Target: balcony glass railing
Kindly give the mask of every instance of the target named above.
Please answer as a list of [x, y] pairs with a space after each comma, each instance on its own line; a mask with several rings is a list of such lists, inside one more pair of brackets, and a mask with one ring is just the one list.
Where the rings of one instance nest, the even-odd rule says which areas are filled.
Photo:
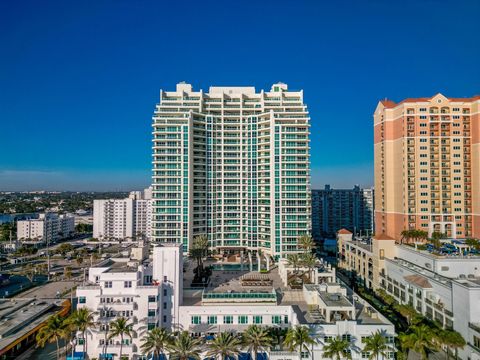
[[255, 293], [237, 292], [227, 293], [207, 292], [202, 293], [202, 299], [217, 299], [221, 300], [226, 299], [263, 299], [267, 300], [276, 301], [278, 296], [274, 292], [268, 293]]

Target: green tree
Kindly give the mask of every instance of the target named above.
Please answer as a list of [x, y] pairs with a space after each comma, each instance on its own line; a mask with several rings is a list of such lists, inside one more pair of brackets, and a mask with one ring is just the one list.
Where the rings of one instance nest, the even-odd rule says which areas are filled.
[[310, 353], [310, 347], [316, 343], [310, 334], [308, 326], [297, 326], [293, 328], [290, 328], [287, 333], [284, 341], [284, 345], [291, 351], [306, 352]]
[[428, 360], [428, 354], [435, 351], [438, 351], [439, 349], [437, 340], [436, 335], [429, 326], [422, 324], [424, 325], [412, 326], [410, 327], [407, 333], [400, 333], [399, 338], [402, 349], [407, 350], [412, 350], [420, 355], [422, 360]]
[[377, 331], [370, 336], [363, 339], [364, 346], [363, 351], [370, 353], [369, 360], [373, 360], [374, 359], [378, 360], [381, 355], [382, 359], [387, 357], [387, 352], [394, 350], [387, 342], [387, 338], [379, 331]]
[[283, 328], [279, 327], [269, 327], [268, 329], [270, 337], [272, 338], [272, 347], [279, 349], [284, 342], [284, 340], [288, 332], [288, 329]]
[[209, 244], [208, 239], [206, 235], [197, 235], [193, 240], [193, 242], [189, 252], [190, 257], [196, 260], [197, 264], [197, 278], [201, 278], [203, 271], [203, 262], [204, 258], [208, 255], [209, 249]]
[[68, 335], [67, 328], [63, 318], [57, 314], [48, 318], [45, 324], [39, 331], [36, 336], [36, 342], [40, 347], [44, 347], [46, 343], [56, 343], [56, 356], [57, 360], [61, 357], [59, 352], [60, 348], [59, 343], [60, 339], [65, 339]]
[[224, 360], [228, 358], [237, 358], [240, 352], [241, 348], [241, 339], [234, 335], [233, 334], [224, 332], [217, 334], [213, 340], [207, 343], [207, 357], [211, 357], [217, 360]]
[[253, 360], [256, 360], [259, 349], [265, 351], [272, 345], [272, 339], [269, 333], [265, 328], [255, 325], [251, 325], [243, 332], [243, 344], [247, 347], [248, 351], [251, 355]]
[[110, 322], [109, 327], [109, 333], [108, 338], [109, 340], [115, 337], [119, 336], [121, 340], [120, 342], [119, 359], [122, 360], [122, 354], [125, 335], [131, 339], [133, 334], [132, 324], [129, 324], [127, 319], [124, 317], [120, 317]]
[[394, 309], [404, 317], [409, 325], [416, 322], [416, 319], [418, 319], [418, 314], [416, 310], [410, 305], [404, 304], [398, 304], [398, 303], [394, 305]]
[[72, 278], [72, 268], [70, 266], [66, 266], [64, 269], [64, 277], [67, 281], [68, 280]]
[[302, 266], [307, 268], [308, 270], [308, 276], [310, 283], [314, 282], [312, 278], [312, 272], [315, 267], [317, 263], [317, 258], [314, 254], [310, 253], [306, 253], [301, 255], [301, 259], [300, 262]]
[[61, 246], [60, 244], [56, 250], [56, 252], [64, 256], [69, 252], [73, 251], [74, 249], [74, 248], [71, 244], [67, 243], [62, 243]]
[[81, 266], [83, 264], [84, 260], [83, 256], [80, 254], [78, 254], [76, 258], [77, 265]]
[[340, 337], [336, 337], [327, 343], [323, 348], [323, 356], [330, 359], [340, 360], [344, 358], [345, 359], [351, 359], [350, 347], [351, 343], [347, 340], [344, 340]]
[[474, 249], [479, 250], [480, 250], [480, 241], [476, 239], [475, 239], [470, 238], [465, 240], [465, 244]]
[[20, 271], [20, 275], [22, 275], [26, 277], [30, 282], [33, 282], [34, 277], [37, 271], [37, 270], [36, 266], [31, 263], [27, 263]]
[[145, 335], [142, 340], [143, 344], [141, 346], [142, 351], [146, 354], [152, 353], [153, 359], [160, 358], [160, 355], [164, 353], [165, 350], [172, 341], [172, 337], [170, 333], [164, 328], [154, 328]]
[[80, 223], [75, 226], [75, 231], [78, 233], [89, 233], [93, 231], [93, 225], [89, 224]]
[[449, 349], [453, 349], [454, 351], [454, 358], [457, 359], [458, 357], [458, 350], [459, 348], [463, 348], [466, 344], [465, 340], [464, 339], [461, 334], [456, 331], [452, 330], [443, 330], [440, 335], [440, 339], [441, 343], [447, 347], [447, 358], [451, 357], [450, 356]]
[[94, 320], [94, 312], [85, 307], [81, 307], [83, 308], [78, 309], [71, 314], [66, 321], [66, 324], [74, 331], [82, 333], [83, 341], [83, 357], [85, 360], [85, 355], [87, 347], [87, 332], [96, 327], [96, 324]]
[[293, 267], [294, 273], [295, 274], [299, 273], [298, 272], [298, 267], [300, 266], [301, 262], [301, 257], [299, 256], [300, 255], [295, 253], [293, 254], [289, 254], [287, 257], [287, 261], [288, 265]]
[[316, 246], [316, 245], [313, 239], [310, 235], [303, 235], [299, 238], [298, 242], [298, 246], [306, 253], [311, 252]]
[[201, 341], [190, 336], [190, 335], [187, 331], [183, 331], [177, 335], [172, 343], [168, 347], [170, 360], [200, 360], [200, 356], [202, 352], [202, 345]]
[[401, 243], [403, 243], [405, 239], [407, 243], [409, 243], [412, 237], [412, 231], [407, 229], [403, 229], [405, 230], [401, 231]]

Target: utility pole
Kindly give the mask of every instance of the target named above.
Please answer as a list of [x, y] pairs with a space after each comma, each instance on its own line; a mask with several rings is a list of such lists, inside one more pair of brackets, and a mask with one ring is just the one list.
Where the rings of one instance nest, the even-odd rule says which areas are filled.
[[49, 242], [48, 235], [46, 241], [47, 261], [47, 281], [50, 281], [50, 255], [49, 246]]

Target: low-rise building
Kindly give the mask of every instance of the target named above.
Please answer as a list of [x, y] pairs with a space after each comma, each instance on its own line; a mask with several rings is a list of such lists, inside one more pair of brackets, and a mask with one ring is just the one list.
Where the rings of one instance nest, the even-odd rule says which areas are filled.
[[16, 299], [0, 300], [0, 359], [14, 359], [34, 344], [36, 335], [49, 317], [57, 313], [63, 316], [68, 314], [70, 307], [70, 302], [62, 300], [32, 299], [23, 298], [25, 299]]
[[458, 331], [464, 338], [467, 344], [463, 349], [459, 349], [459, 358], [463, 359], [480, 360], [480, 257], [457, 258], [439, 257], [420, 250], [409, 249], [404, 245], [399, 248], [399, 257], [385, 260], [385, 270], [381, 275], [380, 287], [402, 304], [408, 304], [415, 308], [418, 312], [427, 318], [436, 321], [444, 327]]
[[[233, 264], [220, 264], [223, 266], [212, 266], [212, 274], [207, 288], [191, 288], [195, 263], [187, 260], [184, 264], [181, 244], [167, 244], [153, 248], [152, 258], [147, 258], [145, 248], [134, 251], [128, 259], [110, 259], [89, 271], [89, 284], [78, 288], [79, 307], [87, 307], [96, 312], [95, 319], [103, 325], [87, 334], [87, 353], [90, 358], [97, 357], [102, 353], [114, 358], [119, 354], [120, 338], [113, 338], [105, 342], [105, 334], [108, 330], [109, 322], [120, 316], [127, 317], [133, 326], [134, 337], [124, 339], [123, 354], [130, 359], [141, 359], [144, 355], [141, 350], [141, 340], [149, 329], [162, 326], [172, 331], [187, 330], [194, 336], [213, 336], [224, 331], [239, 333], [252, 324], [271, 327], [288, 328], [297, 325], [310, 326], [313, 336], [320, 341], [313, 348], [312, 354], [303, 354], [303, 357], [322, 358], [324, 344], [337, 336], [350, 340], [353, 359], [361, 359], [368, 355], [363, 350], [362, 339], [378, 331], [386, 334], [391, 348], [387, 358], [393, 358], [395, 350], [393, 341], [395, 336], [394, 326], [383, 316], [345, 287], [335, 282], [334, 268], [321, 263], [311, 272], [316, 274], [313, 285], [305, 284], [299, 291], [286, 286], [277, 267], [262, 273]], [[299, 353], [284, 352], [279, 349], [270, 353], [271, 358], [299, 360]], [[79, 339], [76, 351], [82, 351], [84, 339]], [[288, 266], [282, 262], [283, 271], [289, 273]]]
[[383, 235], [371, 238], [354, 238], [352, 233], [345, 229], [341, 229], [337, 234], [338, 256], [338, 266], [346, 270], [354, 275], [356, 279], [362, 281], [367, 288], [377, 289], [379, 286], [379, 275], [385, 265], [385, 259], [394, 256], [395, 248], [395, 240], [387, 236]]
[[75, 222], [74, 217], [68, 214], [64, 215], [59, 215], [55, 213], [45, 213], [39, 215], [39, 218], [35, 219], [21, 220], [17, 221], [17, 239], [25, 243], [38, 243], [55, 242], [62, 239], [67, 238], [73, 235], [75, 230]]

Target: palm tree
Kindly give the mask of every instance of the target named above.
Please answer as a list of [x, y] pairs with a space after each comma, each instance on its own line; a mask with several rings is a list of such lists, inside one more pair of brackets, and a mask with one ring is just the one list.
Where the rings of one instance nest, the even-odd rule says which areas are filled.
[[270, 327], [268, 330], [270, 335], [272, 339], [272, 346], [276, 349], [280, 349], [280, 347], [283, 343], [287, 333], [288, 333], [288, 329], [283, 328], [279, 327], [275, 326], [277, 327]]
[[407, 322], [410, 326], [414, 321], [414, 319], [418, 317], [418, 313], [417, 312], [413, 307], [413, 306], [405, 304], [398, 304], [398, 303], [394, 305], [394, 309], [407, 320]]
[[303, 235], [299, 238], [298, 242], [298, 246], [306, 253], [311, 252], [316, 246], [316, 245], [313, 239], [310, 235]]
[[154, 359], [158, 357], [159, 359], [161, 354], [163, 354], [167, 346], [171, 343], [172, 339], [171, 334], [164, 328], [154, 328], [146, 334], [142, 340], [143, 343], [141, 347], [142, 351], [147, 354], [152, 353]]
[[455, 359], [457, 359], [458, 355], [457, 356], [458, 350], [459, 348], [463, 348], [466, 344], [465, 340], [464, 339], [461, 334], [456, 331], [452, 330], [446, 330], [441, 332], [441, 343], [447, 347], [447, 358], [451, 357], [450, 356], [449, 353], [449, 349], [454, 349]]
[[350, 343], [347, 339], [343, 340], [341, 337], [337, 337], [333, 339], [327, 344], [323, 348], [323, 356], [327, 358], [332, 359], [340, 360], [343, 358], [347, 359], [351, 359], [350, 348]]
[[375, 359], [378, 360], [381, 355], [383, 359], [387, 357], [387, 352], [393, 349], [390, 345], [388, 345], [386, 337], [379, 331], [375, 332], [371, 336], [363, 339], [362, 341], [365, 345], [363, 351], [371, 353], [370, 354], [368, 359], [371, 360]]
[[207, 257], [209, 246], [208, 237], [205, 235], [197, 235], [193, 240], [192, 246], [189, 251], [189, 255], [197, 261], [197, 277], [200, 278], [203, 271], [203, 260], [206, 255]]
[[224, 360], [228, 358], [237, 358], [240, 352], [241, 341], [238, 337], [233, 335], [230, 333], [223, 332], [225, 333], [219, 333], [212, 341], [207, 344], [208, 351], [207, 353], [207, 357], [212, 357], [217, 360]]
[[256, 360], [258, 351], [261, 350], [265, 351], [269, 347], [272, 345], [272, 339], [270, 335], [266, 329], [255, 325], [250, 325], [243, 334], [243, 342], [245, 346], [247, 346], [248, 351], [251, 355], [253, 360]]
[[411, 326], [409, 329], [409, 333], [403, 333], [399, 335], [399, 339], [401, 344], [402, 349], [407, 349], [412, 350], [420, 354], [422, 360], [428, 360], [428, 353], [439, 350], [436, 339], [435, 333], [426, 325], [421, 325], [419, 326]]
[[187, 331], [183, 331], [178, 335], [172, 343], [168, 346], [169, 354], [170, 354], [169, 359], [174, 360], [187, 360], [191, 359], [196, 360], [200, 360], [200, 356], [202, 352], [202, 342], [198, 339], [193, 339]]
[[50, 317], [45, 324], [36, 335], [36, 341], [39, 346], [44, 347], [46, 343], [56, 343], [56, 356], [57, 360], [60, 358], [59, 349], [59, 340], [68, 336], [68, 331], [65, 324], [64, 320], [61, 316], [57, 314]]
[[127, 336], [131, 339], [133, 333], [132, 324], [128, 324], [128, 319], [124, 317], [119, 317], [112, 321], [109, 325], [109, 337], [108, 335], [109, 340], [115, 337], [120, 336], [121, 342], [120, 341], [119, 359], [122, 360], [122, 353], [124, 341], [124, 337]]
[[402, 244], [404, 240], [407, 240], [407, 243], [409, 243], [411, 238], [411, 234], [412, 234], [411, 230], [403, 229], [405, 230], [401, 231], [401, 242]]
[[301, 265], [307, 268], [308, 268], [308, 274], [309, 280], [312, 284], [313, 283], [312, 278], [312, 271], [314, 267], [315, 267], [317, 263], [317, 259], [315, 255], [311, 253], [306, 253], [301, 256]]
[[479, 250], [480, 250], [480, 241], [476, 239], [469, 238], [465, 240], [465, 244], [474, 249]]
[[298, 254], [294, 253], [295, 254], [289, 254], [287, 258], [288, 265], [293, 267], [295, 275], [297, 273], [301, 260], [300, 256]]
[[85, 307], [81, 307], [83, 308], [78, 309], [70, 315], [66, 322], [74, 331], [78, 331], [82, 333], [83, 337], [83, 357], [85, 360], [85, 355], [87, 347], [87, 333], [90, 329], [94, 329], [96, 326], [94, 319], [94, 312]]
[[298, 326], [289, 329], [286, 336], [284, 341], [284, 345], [291, 351], [297, 351], [301, 353], [306, 352], [310, 353], [309, 346], [313, 346], [316, 342], [310, 335], [309, 330], [307, 326]]

